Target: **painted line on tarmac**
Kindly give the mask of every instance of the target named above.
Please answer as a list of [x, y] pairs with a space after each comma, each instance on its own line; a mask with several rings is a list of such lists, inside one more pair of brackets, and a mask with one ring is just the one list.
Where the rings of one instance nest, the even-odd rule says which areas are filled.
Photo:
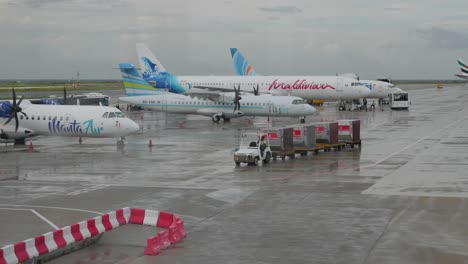
[[31, 209], [29, 210], [41, 219], [48, 224], [53, 228], [55, 229], [59, 229], [59, 227], [58, 227], [52, 222], [48, 219], [39, 213], [35, 210], [33, 209]]
[[414, 146], [427, 139], [439, 133], [456, 124], [459, 123], [467, 118], [468, 117], [463, 117], [465, 118], [458, 119], [454, 121], [446, 126], [438, 130], [437, 131], [426, 136], [421, 138], [415, 142], [391, 154], [374, 163], [367, 165], [359, 167], [361, 168], [366, 168], [374, 166], [379, 164], [386, 160], [403, 151]]
[[90, 213], [101, 215], [103, 214], [103, 213], [95, 211], [83, 209], [74, 208], [60, 207], [47, 206], [29, 205], [24, 205], [6, 204], [0, 204], [0, 206], [22, 207], [36, 208], [51, 209], [63, 210], [74, 211]]
[[110, 186], [111, 185], [103, 184], [99, 184], [97, 185], [96, 185], [86, 188], [74, 191], [67, 194], [66, 195], [74, 196], [90, 192], [98, 190], [104, 189]]
[[56, 229], [60, 229], [54, 223], [39, 213], [33, 209], [25, 208], [0, 208], [0, 210], [6, 210], [23, 211], [27, 211], [31, 212], [41, 219], [42, 220], [48, 224], [53, 228]]

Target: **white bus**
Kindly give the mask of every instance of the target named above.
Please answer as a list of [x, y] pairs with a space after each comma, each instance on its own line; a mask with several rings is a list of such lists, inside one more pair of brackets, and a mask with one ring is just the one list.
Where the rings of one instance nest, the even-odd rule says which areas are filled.
[[393, 93], [390, 93], [389, 95], [390, 99], [390, 103], [391, 109], [408, 109], [410, 105], [409, 94], [406, 92], [397, 92]]

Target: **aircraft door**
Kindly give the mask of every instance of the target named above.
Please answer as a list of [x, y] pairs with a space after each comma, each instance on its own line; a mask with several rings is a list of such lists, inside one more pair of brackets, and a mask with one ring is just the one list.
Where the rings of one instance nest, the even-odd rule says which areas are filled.
[[71, 114], [67, 113], [66, 115], [65, 113], [65, 118], [64, 123], [66, 127], [68, 127], [72, 121], [71, 118], [72, 120]]
[[[344, 94], [344, 90], [347, 84], [344, 82], [342, 78], [338, 77], [337, 76], [336, 88], [336, 92], [339, 96], [340, 94]], [[330, 89], [329, 90], [329, 96], [331, 100], [333, 95], [331, 93], [335, 92], [334, 90]]]
[[278, 109], [273, 103], [269, 102], [266, 104], [268, 105], [268, 109], [269, 115], [276, 115], [278, 113]]
[[160, 103], [160, 110], [167, 113], [168, 108], [168, 104], [167, 100], [161, 100]]

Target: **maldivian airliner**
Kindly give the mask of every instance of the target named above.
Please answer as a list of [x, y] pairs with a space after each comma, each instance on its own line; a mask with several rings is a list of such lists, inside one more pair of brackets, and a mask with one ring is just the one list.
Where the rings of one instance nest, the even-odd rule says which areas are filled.
[[[175, 76], [168, 72], [147, 47], [143, 44], [137, 44], [137, 51], [143, 77], [148, 82], [154, 87], [166, 89], [171, 92], [188, 94], [195, 93], [200, 89], [207, 91], [232, 92], [235, 87], [239, 87], [243, 92], [266, 93], [276, 95], [297, 96], [307, 100], [317, 99], [332, 100], [345, 100], [365, 98], [370, 94], [370, 90], [354, 79], [338, 76]], [[146, 94], [157, 93], [156, 90], [141, 89], [135, 86], [135, 93]]]

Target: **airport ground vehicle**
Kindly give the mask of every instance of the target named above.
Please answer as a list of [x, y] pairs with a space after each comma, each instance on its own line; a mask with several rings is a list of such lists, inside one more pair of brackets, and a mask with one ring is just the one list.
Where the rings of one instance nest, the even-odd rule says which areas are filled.
[[390, 105], [391, 109], [408, 109], [410, 104], [409, 95], [407, 92], [398, 92], [394, 93], [390, 93], [389, 95], [390, 99]]
[[268, 134], [268, 137], [271, 148], [272, 153], [272, 157], [275, 159], [280, 156], [283, 161], [287, 156], [291, 159], [295, 158], [295, 154], [293, 138], [293, 127], [287, 127], [283, 128], [268, 128], [263, 131]]
[[234, 161], [236, 165], [240, 165], [242, 163], [247, 163], [250, 165], [258, 165], [259, 162], [266, 163], [270, 162], [272, 155], [267, 133], [244, 133], [241, 138], [242, 139], [239, 148], [239, 150], [234, 153]]
[[73, 94], [68, 97], [66, 92], [64, 89], [64, 97], [57, 97], [54, 95], [49, 96], [49, 98], [39, 99], [34, 99], [28, 100], [33, 104], [59, 105], [82, 105], [109, 106], [110, 102], [110, 97], [106, 95], [99, 93], [92, 92], [92, 93], [77, 94]]

